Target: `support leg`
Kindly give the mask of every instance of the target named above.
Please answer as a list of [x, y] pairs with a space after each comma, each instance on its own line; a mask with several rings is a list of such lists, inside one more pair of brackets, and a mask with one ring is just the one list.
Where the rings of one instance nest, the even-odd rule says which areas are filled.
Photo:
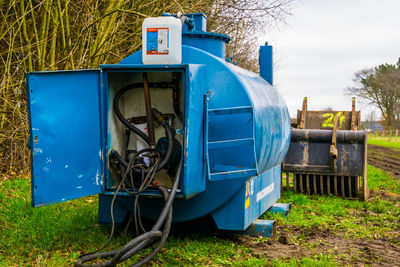
[[276, 203], [270, 207], [267, 212], [278, 213], [280, 213], [284, 215], [285, 216], [289, 215], [291, 210], [291, 204], [289, 203]]
[[257, 219], [244, 231], [241, 233], [243, 234], [255, 237], [261, 236], [268, 237], [273, 237], [276, 233], [276, 224], [275, 220], [265, 220]]

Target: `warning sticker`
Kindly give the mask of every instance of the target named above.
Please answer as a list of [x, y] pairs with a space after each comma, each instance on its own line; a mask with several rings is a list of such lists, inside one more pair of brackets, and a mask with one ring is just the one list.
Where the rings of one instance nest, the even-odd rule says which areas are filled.
[[250, 203], [250, 198], [247, 198], [245, 201], [245, 210], [249, 207]]
[[147, 36], [146, 53], [149, 55], [165, 55], [169, 54], [169, 29], [167, 28], [147, 28]]

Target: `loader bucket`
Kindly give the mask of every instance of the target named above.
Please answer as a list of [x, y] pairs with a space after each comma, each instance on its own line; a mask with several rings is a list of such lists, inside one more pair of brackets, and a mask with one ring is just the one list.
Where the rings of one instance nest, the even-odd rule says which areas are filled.
[[366, 133], [363, 131], [339, 130], [303, 129], [291, 129], [291, 141], [287, 155], [282, 164], [282, 182], [284, 189], [288, 189], [293, 188], [295, 192], [300, 192], [306, 194], [331, 194], [352, 199], [368, 199], [369, 194], [366, 171], [367, 157]]
[[282, 164], [282, 189], [286, 189], [293, 188], [295, 191], [307, 194], [332, 194], [346, 198], [355, 199], [368, 199], [369, 193], [366, 170], [367, 154], [366, 133], [360, 130], [361, 122], [361, 116], [360, 111], [356, 111], [354, 96], [352, 102], [351, 111], [320, 111], [308, 110], [308, 101], [305, 96], [303, 100], [302, 110], [298, 110], [297, 114], [297, 118], [291, 120], [292, 129], [291, 132], [291, 141], [288, 153]]

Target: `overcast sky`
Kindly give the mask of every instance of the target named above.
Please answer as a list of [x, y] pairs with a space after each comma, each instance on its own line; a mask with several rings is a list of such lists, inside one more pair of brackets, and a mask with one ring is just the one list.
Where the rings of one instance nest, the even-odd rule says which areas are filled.
[[[395, 64], [400, 56], [400, 0], [303, 0], [297, 2], [292, 10], [292, 16], [287, 19], [287, 25], [266, 33], [266, 40], [275, 47], [277, 66], [274, 82], [285, 99], [292, 117], [296, 116], [296, 110], [301, 108], [303, 96], [307, 96], [309, 109], [317, 110], [330, 107], [336, 110], [351, 110], [351, 98], [344, 96], [344, 88], [351, 86], [354, 72], [367, 67], [373, 67], [383, 63]], [[359, 105], [362, 109], [363, 118], [365, 118], [368, 107]]]

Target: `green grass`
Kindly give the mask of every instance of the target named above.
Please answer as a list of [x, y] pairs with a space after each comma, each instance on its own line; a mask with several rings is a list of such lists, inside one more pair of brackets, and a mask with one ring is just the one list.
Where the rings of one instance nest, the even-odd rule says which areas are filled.
[[370, 135], [369, 134], [367, 142], [368, 144], [382, 146], [387, 147], [396, 148], [400, 149], [400, 137], [386, 137]]
[[[272, 214], [268, 213], [264, 214], [264, 219], [273, 219], [277, 220], [278, 224], [298, 226], [309, 228], [316, 227], [322, 229], [328, 229], [334, 231], [344, 231], [343, 235], [350, 238], [375, 238], [386, 237], [386, 233], [393, 231], [398, 231], [400, 227], [400, 206], [398, 202], [373, 197], [368, 202], [349, 200], [333, 196], [308, 195], [298, 194], [291, 191], [283, 192], [280, 202], [287, 203], [292, 203], [292, 211], [291, 215], [286, 217], [279, 214]], [[400, 194], [400, 181], [393, 178], [381, 170], [372, 166], [368, 165], [368, 177], [370, 190], [381, 190], [390, 194], [395, 197]]]
[[[97, 222], [97, 209], [98, 201], [96, 196], [37, 208], [32, 208], [30, 204], [30, 183], [28, 179], [16, 179], [1, 181], [0, 204], [0, 266], [29, 266], [33, 265], [50, 266], [65, 266], [73, 264], [80, 254], [94, 250], [102, 246], [107, 239], [110, 229], [106, 226], [100, 226]], [[268, 261], [253, 254], [250, 249], [225, 237], [221, 237], [211, 234], [195, 234], [186, 236], [174, 235], [170, 236], [165, 247], [155, 258], [151, 265], [179, 266], [200, 265], [266, 266]], [[323, 263], [330, 260], [325, 257], [312, 257], [314, 258], [293, 259], [288, 262], [289, 266], [297, 266], [301, 264]], [[117, 248], [123, 244], [123, 239], [121, 234], [117, 232], [117, 236], [112, 242], [109, 248]], [[284, 261], [278, 259], [268, 263], [274, 266], [282, 266]], [[137, 258], [133, 257], [128, 263], [134, 263]]]
[[[91, 197], [33, 209], [30, 204], [30, 184], [27, 178], [0, 181], [0, 266], [29, 266], [33, 265], [50, 266], [64, 266], [73, 264], [75, 259], [82, 253], [94, 250], [102, 246], [107, 239], [110, 229], [97, 223], [97, 197]], [[346, 238], [365, 238], [374, 239], [386, 236], [386, 233], [396, 231], [400, 228], [400, 206], [397, 202], [381, 199], [374, 199], [368, 202], [341, 199], [333, 196], [307, 196], [289, 191], [283, 193], [281, 202], [292, 202], [292, 214], [287, 217], [275, 214], [264, 214], [263, 218], [276, 219], [279, 225], [289, 231], [291, 226], [306, 230], [311, 228], [326, 229], [341, 233]], [[161, 253], [156, 256], [150, 265], [181, 266], [205, 265], [220, 266], [333, 266], [337, 264], [338, 255], [320, 254], [310, 257], [268, 259], [233, 239], [223, 235], [207, 234], [193, 234], [189, 235], [171, 235]], [[400, 182], [378, 169], [368, 166], [369, 181], [371, 189], [400, 194]], [[291, 242], [307, 247], [306, 234], [301, 231]], [[117, 233], [109, 248], [116, 248], [123, 244], [122, 234]], [[262, 237], [251, 242], [267, 242]], [[128, 263], [132, 263], [138, 258], [134, 258]]]
[[390, 175], [378, 168], [368, 165], [367, 167], [368, 185], [370, 189], [375, 190], [381, 190], [394, 193], [398, 195], [400, 195], [400, 183], [398, 179], [393, 179]]
[[71, 259], [76, 258], [81, 252], [95, 249], [105, 241], [105, 230], [97, 224], [97, 213], [96, 209], [97, 201], [95, 198], [89, 198], [33, 209], [30, 204], [30, 184], [28, 179], [14, 179], [1, 182], [0, 203], [0, 223], [1, 227], [0, 238], [2, 241], [0, 245], [0, 266], [24, 265], [34, 264], [38, 265], [43, 264], [57, 266], [71, 264]]

